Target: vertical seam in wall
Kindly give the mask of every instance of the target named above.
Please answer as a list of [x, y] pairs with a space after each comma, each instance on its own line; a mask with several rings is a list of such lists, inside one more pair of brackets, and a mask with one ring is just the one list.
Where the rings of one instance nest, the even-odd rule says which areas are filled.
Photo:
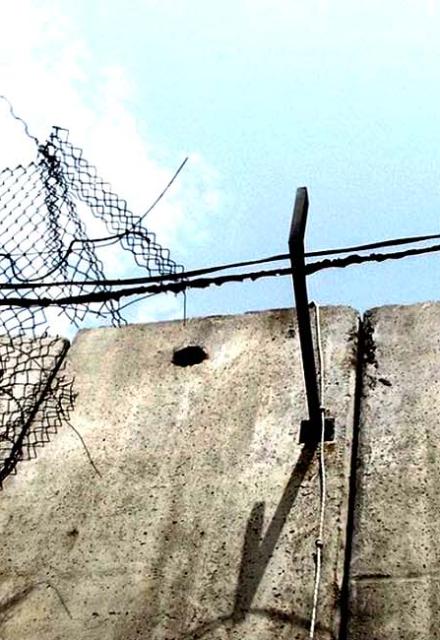
[[349, 482], [348, 508], [347, 515], [345, 556], [342, 585], [340, 599], [340, 619], [339, 640], [348, 640], [349, 605], [350, 591], [350, 566], [351, 564], [356, 502], [358, 457], [360, 422], [362, 406], [364, 370], [365, 366], [365, 315], [359, 319], [359, 324], [356, 361], [356, 373], [354, 397], [353, 433], [352, 437], [351, 460]]

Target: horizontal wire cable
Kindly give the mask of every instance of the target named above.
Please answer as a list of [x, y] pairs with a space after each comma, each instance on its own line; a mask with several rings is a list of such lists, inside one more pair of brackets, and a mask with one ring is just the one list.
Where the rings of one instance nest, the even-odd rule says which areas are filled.
[[116, 279], [58, 281], [50, 282], [36, 282], [28, 283], [24, 282], [14, 283], [0, 283], [0, 289], [25, 289], [29, 290], [44, 287], [65, 286], [69, 285], [88, 286], [98, 285], [115, 286], [121, 286], [135, 284], [159, 283], [167, 281], [180, 280], [186, 278], [205, 275], [220, 271], [283, 260], [289, 258], [289, 254], [281, 254], [277, 256], [271, 256], [267, 258], [245, 261], [186, 271], [174, 274], [166, 274], [154, 276]]
[[350, 255], [344, 258], [333, 259], [327, 259], [307, 264], [306, 267], [306, 274], [309, 275], [328, 268], [343, 268], [348, 266], [370, 262], [381, 262], [393, 259], [401, 259], [407, 257], [425, 254], [440, 251], [440, 243], [426, 247], [422, 247], [401, 251], [386, 253], [373, 253], [366, 256], [355, 255]]
[[[249, 272], [242, 274], [229, 274], [212, 278], [198, 278], [178, 282], [160, 283], [110, 291], [102, 291], [61, 297], [57, 299], [48, 297], [28, 298], [0, 298], [0, 306], [8, 306], [28, 308], [35, 306], [44, 307], [88, 304], [112, 300], [117, 301], [124, 297], [135, 295], [167, 293], [165, 292], [180, 293], [190, 289], [202, 289], [214, 285], [219, 286], [231, 282], [243, 282], [247, 280], [254, 281], [261, 278], [285, 276], [293, 273], [292, 267], [269, 270]], [[306, 274], [309, 275], [329, 268], [346, 267], [351, 265], [372, 262], [381, 262], [391, 259], [397, 259], [440, 251], [440, 244], [428, 247], [412, 249], [403, 251], [383, 254], [370, 254], [366, 256], [352, 255], [344, 258], [328, 259], [306, 265]]]
[[413, 236], [391, 239], [382, 241], [378, 241], [371, 243], [356, 245], [344, 248], [321, 250], [317, 251], [305, 252], [305, 257], [316, 257], [328, 255], [335, 255], [343, 253], [349, 253], [355, 251], [362, 251], [380, 248], [410, 244], [436, 239], [440, 239], [440, 234], [431, 234], [429, 235]]
[[34, 298], [0, 298], [0, 306], [16, 306], [26, 308], [36, 306], [46, 307], [51, 306], [64, 306], [74, 304], [87, 304], [112, 300], [117, 301], [123, 297], [150, 293], [154, 294], [170, 292], [179, 293], [192, 288], [206, 288], [212, 285], [220, 286], [229, 282], [242, 282], [248, 279], [253, 280], [268, 277], [290, 275], [292, 271], [291, 267], [287, 268], [245, 273], [246, 274], [232, 274], [210, 278], [199, 278], [178, 282], [162, 283], [140, 286], [112, 291], [102, 291], [57, 298], [42, 297]]
[[[99, 285], [112, 286], [120, 286], [177, 281], [187, 278], [206, 275], [221, 271], [290, 259], [289, 253], [270, 256], [263, 258], [219, 265], [176, 273], [144, 277], [109, 279], [77, 280], [45, 282], [18, 282], [0, 283], [0, 289], [15, 290], [25, 289], [29, 290], [41, 288], [48, 288], [58, 286], [95, 286]], [[395, 246], [440, 238], [440, 234], [431, 234], [433, 235], [418, 236], [388, 240], [372, 243], [343, 248], [305, 252], [305, 257], [315, 257], [345, 253], [352, 251], [363, 251], [368, 249]], [[345, 266], [345, 261], [349, 260], [347, 264], [356, 264], [355, 256], [348, 256], [337, 263], [331, 260], [309, 263], [306, 268], [306, 273], [313, 273], [324, 268]], [[428, 247], [409, 250], [404, 256], [400, 251], [395, 255], [402, 257], [435, 251], [435, 248]], [[376, 257], [377, 261], [391, 259], [395, 256], [394, 252], [387, 254], [369, 254]], [[359, 263], [364, 262], [364, 256], [359, 256]], [[10, 257], [1, 253], [0, 257]], [[329, 263], [329, 267], [321, 266]]]

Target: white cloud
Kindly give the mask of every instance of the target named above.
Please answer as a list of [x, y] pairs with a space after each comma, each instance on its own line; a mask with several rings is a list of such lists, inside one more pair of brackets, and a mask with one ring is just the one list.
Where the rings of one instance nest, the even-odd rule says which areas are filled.
[[[83, 148], [85, 157], [98, 168], [98, 174], [112, 185], [114, 191], [127, 200], [130, 209], [136, 214], [142, 214], [167, 183], [176, 167], [183, 158], [176, 154], [175, 166], [165, 166], [156, 159], [154, 149], [148, 142], [136, 119], [133, 106], [136, 102], [136, 85], [122, 65], [110, 64], [101, 69], [95, 62], [92, 49], [77, 29], [73, 17], [60, 10], [65, 4], [48, 1], [19, 0], [4, 9], [0, 26], [0, 92], [8, 97], [17, 113], [28, 122], [31, 133], [44, 140], [53, 124], [69, 128], [71, 142]], [[189, 164], [166, 197], [151, 214], [145, 223], [157, 233], [159, 243], [170, 248], [172, 257], [178, 260], [178, 247], [206, 236], [210, 215], [219, 207], [218, 177], [198, 153], [191, 155]], [[25, 137], [21, 124], [10, 117], [6, 105], [0, 102], [0, 167], [28, 163], [35, 154], [35, 145]], [[126, 275], [131, 269], [127, 255], [113, 249], [102, 254], [109, 275]], [[164, 309], [170, 316], [179, 315], [180, 304], [172, 296], [173, 303], [167, 298], [157, 302], [157, 314], [161, 316]], [[89, 233], [102, 235], [102, 225], [86, 216]], [[142, 302], [134, 314], [137, 320], [141, 319]], [[64, 324], [57, 319], [57, 330]]]

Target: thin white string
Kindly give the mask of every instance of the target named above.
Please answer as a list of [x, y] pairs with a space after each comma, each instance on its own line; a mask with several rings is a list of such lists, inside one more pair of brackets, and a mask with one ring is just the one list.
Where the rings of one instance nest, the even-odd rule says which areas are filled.
[[319, 369], [319, 384], [321, 427], [320, 451], [319, 456], [320, 478], [320, 494], [319, 527], [318, 536], [315, 543], [316, 547], [315, 576], [312, 611], [309, 634], [309, 640], [315, 639], [315, 631], [317, 616], [319, 592], [322, 569], [322, 561], [324, 542], [324, 529], [326, 498], [326, 477], [325, 454], [325, 409], [324, 386], [325, 382], [320, 322], [320, 312], [318, 303], [311, 303], [315, 310], [316, 339]]

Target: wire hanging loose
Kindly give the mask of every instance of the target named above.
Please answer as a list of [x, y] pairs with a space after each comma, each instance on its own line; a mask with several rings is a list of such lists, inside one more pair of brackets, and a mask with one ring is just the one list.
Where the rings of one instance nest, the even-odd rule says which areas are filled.
[[320, 490], [319, 521], [318, 536], [315, 543], [316, 548], [315, 557], [315, 572], [313, 600], [310, 626], [309, 631], [309, 639], [314, 640], [316, 627], [320, 587], [322, 572], [324, 541], [325, 517], [327, 490], [325, 451], [325, 388], [324, 365], [321, 336], [320, 315], [320, 309], [318, 304], [313, 302], [310, 306], [314, 309], [316, 332], [316, 338], [318, 357], [318, 373], [320, 402], [321, 424], [321, 437], [319, 445]]

